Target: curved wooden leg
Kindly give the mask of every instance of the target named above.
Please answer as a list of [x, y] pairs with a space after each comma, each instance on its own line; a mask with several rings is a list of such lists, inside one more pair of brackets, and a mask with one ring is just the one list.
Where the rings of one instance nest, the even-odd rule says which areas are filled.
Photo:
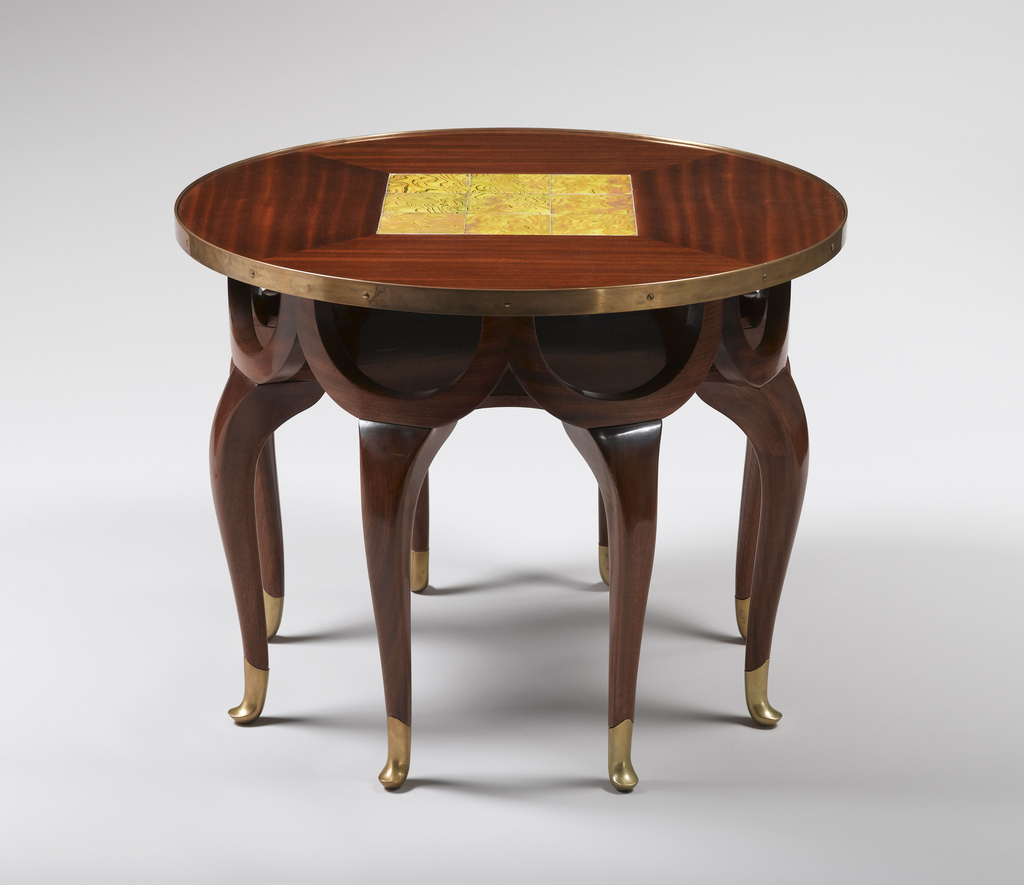
[[748, 440], [746, 450], [741, 499], [737, 547], [735, 586], [735, 610], [738, 630], [743, 639], [747, 637], [749, 613], [749, 603], [760, 519], [761, 493], [761, 482], [756, 451]]
[[257, 462], [271, 434], [288, 419], [313, 405], [324, 394], [317, 382], [305, 381], [255, 385], [233, 366], [213, 420], [210, 448], [211, 478], [215, 507], [238, 611], [245, 664], [246, 687], [243, 703], [229, 712], [238, 722], [251, 722], [261, 714], [266, 689], [266, 672], [269, 667], [259, 532], [257, 526]]
[[417, 500], [411, 544], [410, 585], [411, 592], [420, 592], [426, 588], [429, 582], [429, 473], [424, 478]]
[[272, 433], [264, 445], [258, 460], [255, 481], [255, 500], [257, 530], [268, 640], [277, 634], [283, 614], [284, 592], [284, 569], [283, 538], [274, 437]]
[[[743, 386], [729, 381], [713, 370], [698, 390], [700, 398], [734, 421], [746, 434], [755, 454], [760, 478], [760, 508], [756, 547], [751, 574], [749, 615], [745, 667], [745, 679], [748, 710], [759, 725], [773, 726], [781, 716], [767, 701], [767, 672], [776, 613], [798, 525], [807, 478], [808, 450], [807, 426], [802, 404], [787, 363], [786, 367], [772, 380], [760, 388]], [[753, 517], [748, 514], [746, 539], [748, 544]]]
[[408, 775], [411, 729], [410, 554], [417, 500], [431, 461], [454, 428], [455, 423], [434, 429], [380, 423], [360, 420], [359, 425], [363, 528], [369, 577], [383, 673], [389, 744], [388, 762], [380, 775], [381, 782], [388, 790], [400, 787]]
[[599, 555], [598, 559], [599, 573], [603, 582], [610, 587], [610, 564], [607, 519], [604, 500], [603, 496], [599, 489], [598, 513]]
[[637, 777], [631, 765], [630, 748], [635, 704], [636, 684], [645, 610], [653, 564], [657, 516], [658, 461], [662, 424], [661, 420], [641, 424], [591, 429], [582, 429], [568, 424], [564, 425], [569, 437], [588, 463], [598, 481], [606, 510], [610, 556], [614, 566], [610, 578], [609, 745], [609, 775], [614, 786], [621, 791], [629, 791], [637, 784]]

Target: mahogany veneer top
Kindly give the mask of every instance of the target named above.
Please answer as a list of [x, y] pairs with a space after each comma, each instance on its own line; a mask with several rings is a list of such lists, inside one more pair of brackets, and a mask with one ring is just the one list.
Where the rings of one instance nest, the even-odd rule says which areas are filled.
[[[179, 242], [195, 259], [221, 273], [275, 291], [339, 303], [418, 312], [490, 315], [560, 315], [648, 309], [725, 298], [782, 283], [824, 264], [842, 248], [847, 210], [841, 195], [819, 178], [776, 161], [722, 148], [627, 135], [551, 130], [491, 129], [438, 131], [358, 138], [299, 147], [242, 161], [200, 178], [181, 194], [175, 207]], [[573, 236], [376, 234], [388, 176], [392, 173], [476, 173], [480, 172], [630, 174], [634, 193], [637, 236]]]

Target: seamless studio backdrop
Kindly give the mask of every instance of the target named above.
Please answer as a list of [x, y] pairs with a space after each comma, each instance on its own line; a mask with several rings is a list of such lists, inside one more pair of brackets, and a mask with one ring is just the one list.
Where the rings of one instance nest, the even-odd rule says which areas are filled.
[[[7, 3], [0, 35], [4, 340], [0, 689], [0, 880], [7, 882], [462, 882], [671, 881], [797, 883], [1019, 881], [1015, 849], [1021, 828], [1021, 405], [1022, 81], [1017, 43], [1024, 15], [1006, 3], [564, 3], [479, 4], [457, 0], [440, 7], [409, 3]], [[664, 424], [658, 546], [640, 674], [633, 757], [642, 785], [628, 797], [612, 793], [604, 777], [607, 597], [597, 575], [595, 482], [554, 418], [496, 409], [465, 418], [432, 467], [432, 590], [413, 600], [415, 739], [408, 787], [390, 796], [375, 781], [385, 753], [384, 706], [360, 530], [356, 421], [326, 400], [278, 432], [289, 595], [262, 727], [236, 728], [225, 713], [242, 691], [240, 642], [208, 486], [207, 435], [229, 360], [224, 280], [183, 255], [172, 237], [172, 202], [190, 181], [224, 164], [284, 146], [377, 132], [466, 126], [534, 126], [635, 132], [737, 147], [803, 167], [839, 188], [850, 206], [847, 246], [833, 262], [794, 283], [790, 355], [811, 426], [811, 479], [772, 649], [772, 701], [786, 716], [772, 733], [747, 727], [732, 607], [732, 573], [744, 440], [736, 428], [694, 399]]]

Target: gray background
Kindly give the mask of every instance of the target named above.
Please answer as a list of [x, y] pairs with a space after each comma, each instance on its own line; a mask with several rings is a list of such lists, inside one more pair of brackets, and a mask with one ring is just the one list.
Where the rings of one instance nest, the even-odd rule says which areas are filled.
[[[503, 882], [624, 881], [908, 882], [1019, 881], [1021, 691], [1021, 138], [1020, 7], [1002, 3], [569, 3], [515, 4], [5, 3], [0, 39], [4, 328], [2, 552], [4, 627], [0, 653], [0, 878], [6, 882]], [[224, 282], [180, 252], [172, 239], [172, 201], [189, 182], [218, 166], [272, 149], [335, 137], [420, 128], [505, 125], [569, 127], [636, 132], [729, 145], [803, 166], [838, 187], [852, 209], [847, 247], [835, 261], [795, 284], [791, 355], [812, 428], [811, 482], [774, 642], [771, 698], [786, 716], [773, 733], [748, 727], [732, 610], [732, 557], [744, 440], [731, 424], [695, 400], [665, 422], [659, 540], [640, 678], [633, 757], [642, 783], [630, 797], [611, 793], [605, 778], [606, 595], [596, 576], [594, 481], [554, 419], [498, 409], [466, 418], [434, 462], [432, 591], [413, 600], [416, 716], [412, 776], [402, 794], [385, 794], [374, 778], [385, 757], [384, 712], [359, 522], [355, 420], [326, 401], [278, 433], [290, 595], [262, 727], [236, 728], [224, 713], [241, 695], [237, 624], [207, 486], [206, 438], [228, 364]]]

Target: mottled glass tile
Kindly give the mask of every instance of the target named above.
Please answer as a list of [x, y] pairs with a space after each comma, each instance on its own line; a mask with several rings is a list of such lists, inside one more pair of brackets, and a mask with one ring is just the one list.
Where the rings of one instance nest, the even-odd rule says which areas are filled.
[[390, 173], [378, 229], [379, 234], [445, 234], [614, 236], [637, 235], [630, 177], [626, 175], [503, 173], [444, 174], [430, 173]]
[[506, 174], [488, 173], [474, 173], [471, 177], [470, 192], [480, 192], [504, 194], [529, 193], [550, 193], [550, 175], [544, 174], [511, 173]]
[[464, 193], [468, 190], [470, 178], [469, 174], [390, 174], [386, 193], [416, 193], [421, 192]]
[[600, 236], [631, 236], [636, 235], [635, 219], [630, 215], [600, 214], [598, 215], [563, 215], [551, 217], [551, 235]]
[[466, 196], [462, 194], [450, 194], [435, 192], [419, 192], [415, 193], [402, 193], [386, 194], [381, 212], [388, 213], [428, 213], [451, 214], [465, 213], [466, 209]]
[[548, 235], [550, 231], [551, 216], [545, 215], [482, 215], [467, 215], [466, 219], [465, 234], [472, 234], [510, 235], [514, 234], [537, 235]]
[[631, 194], [631, 179], [629, 175], [581, 174], [552, 174], [551, 179], [551, 194]]
[[469, 194], [467, 213], [472, 214], [510, 214], [517, 215], [526, 214], [533, 215], [540, 214], [547, 215], [551, 213], [550, 197], [547, 193], [531, 194], [501, 194], [474, 191]]
[[579, 215], [600, 214], [633, 214], [633, 199], [631, 195], [596, 195], [584, 194], [558, 195], [552, 194], [551, 199], [551, 211], [553, 215], [575, 214]]
[[381, 217], [377, 233], [382, 234], [463, 234], [467, 217], [463, 214], [449, 215], [422, 213], [384, 213]]

